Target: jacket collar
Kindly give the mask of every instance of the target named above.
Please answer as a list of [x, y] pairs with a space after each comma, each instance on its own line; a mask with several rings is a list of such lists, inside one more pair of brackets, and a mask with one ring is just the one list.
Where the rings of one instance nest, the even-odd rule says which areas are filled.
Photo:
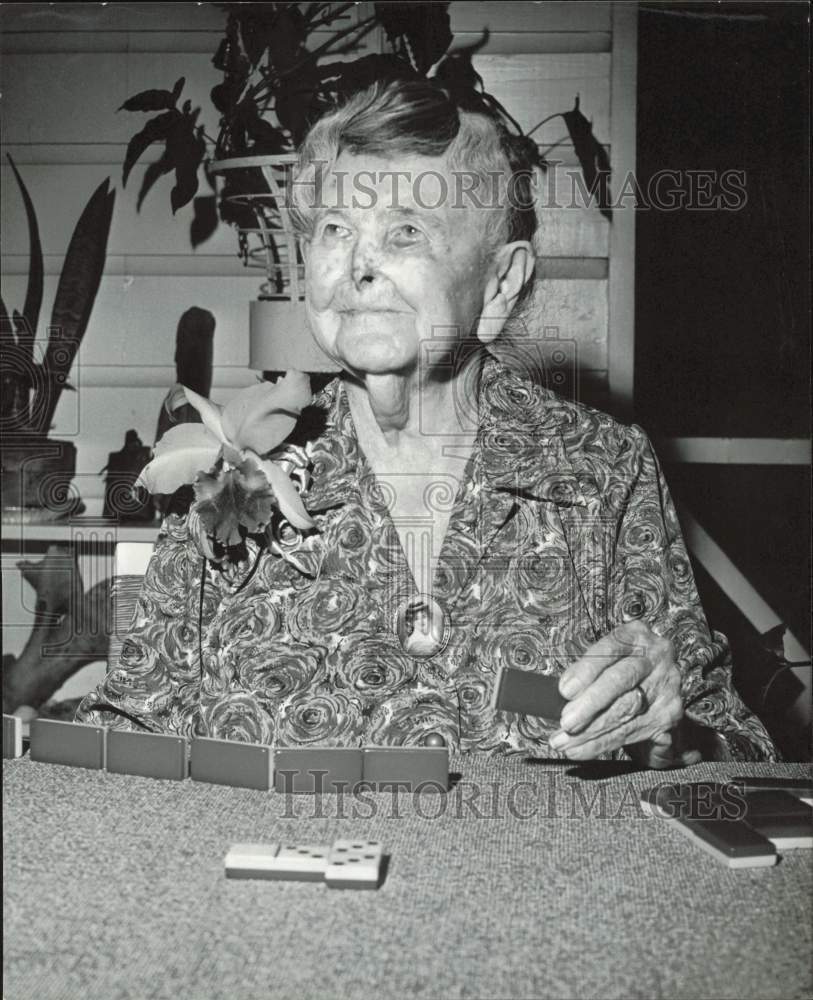
[[[491, 355], [487, 355], [481, 377], [478, 400], [480, 420], [472, 467], [480, 470], [483, 488], [566, 506], [585, 506], [586, 502], [562, 433], [565, 405], [554, 394], [537, 387], [512, 371]], [[306, 506], [313, 514], [343, 505], [353, 496], [358, 496], [360, 467], [366, 464], [360, 451], [346, 393], [340, 377], [330, 382], [314, 400], [312, 406], [324, 414], [324, 430], [305, 447], [313, 466], [312, 482], [303, 497]]]
[[479, 390], [480, 425], [478, 439], [482, 461], [483, 481], [487, 488], [510, 491], [517, 495], [567, 506], [586, 506], [579, 480], [574, 470], [562, 430], [566, 420], [567, 404], [553, 393], [534, 385], [494, 358], [490, 356], [484, 367]]

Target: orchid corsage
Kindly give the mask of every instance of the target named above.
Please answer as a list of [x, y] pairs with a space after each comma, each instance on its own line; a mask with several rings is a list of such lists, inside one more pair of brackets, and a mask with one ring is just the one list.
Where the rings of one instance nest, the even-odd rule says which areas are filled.
[[290, 476], [291, 465], [278, 453], [276, 462], [273, 454], [292, 432], [303, 408], [312, 401], [308, 376], [293, 370], [273, 384], [264, 380], [239, 392], [223, 408], [181, 384], [173, 392], [169, 407], [175, 408], [188, 401], [199, 413], [203, 423], [185, 423], [171, 428], [157, 441], [152, 459], [142, 471], [136, 483], [154, 494], [171, 494], [184, 485], [193, 484], [195, 496], [193, 509], [203, 527], [200, 540], [204, 553], [214, 562], [220, 562], [242, 546], [246, 535], [265, 532], [277, 512], [301, 533], [315, 527]]

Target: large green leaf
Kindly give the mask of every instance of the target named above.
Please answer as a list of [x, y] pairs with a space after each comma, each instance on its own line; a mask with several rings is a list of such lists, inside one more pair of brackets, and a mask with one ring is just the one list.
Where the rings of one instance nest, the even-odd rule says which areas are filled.
[[17, 343], [24, 358], [29, 359], [33, 356], [33, 344], [36, 334], [43, 294], [43, 258], [36, 213], [28, 191], [11, 156], [6, 154], [20, 189], [25, 209], [29, 234], [29, 269], [27, 290], [22, 312], [28, 328]]
[[374, 7], [377, 18], [381, 22], [396, 53], [408, 62], [422, 76], [444, 55], [453, 39], [448, 10], [449, 4], [445, 2], [400, 2], [396, 3], [376, 3]]
[[174, 108], [185, 82], [185, 78], [181, 77], [176, 82], [172, 91], [159, 89], [150, 89], [139, 93], [128, 99], [118, 110], [136, 111], [147, 112]]
[[139, 213], [144, 199], [159, 178], [171, 172], [175, 167], [167, 148], [165, 147], [164, 151], [159, 159], [150, 163], [145, 171], [140, 189], [138, 195], [136, 209]]
[[215, 195], [196, 196], [193, 201], [194, 216], [190, 228], [190, 241], [193, 248], [198, 247], [213, 235], [217, 228], [219, 220], [217, 213], [217, 200]]
[[126, 152], [122, 175], [122, 185], [126, 187], [127, 180], [134, 165], [147, 148], [155, 142], [166, 141], [172, 129], [182, 116], [180, 111], [174, 108], [151, 119], [145, 124], [144, 128], [131, 138]]
[[171, 205], [173, 213], [190, 202], [198, 192], [198, 171], [206, 152], [205, 142], [202, 137], [200, 128], [195, 125], [200, 108], [192, 111], [190, 104], [186, 101], [181, 117], [173, 124], [168, 133], [166, 148], [168, 157], [175, 170], [176, 183], [171, 192]]
[[611, 173], [610, 162], [604, 146], [598, 141], [593, 133], [592, 125], [580, 110], [578, 95], [572, 110], [562, 114], [582, 170], [590, 195], [595, 195], [601, 214], [612, 222], [612, 212], [609, 182]]
[[87, 326], [103, 272], [116, 192], [108, 190], [110, 180], [106, 178], [99, 186], [91, 197], [78, 221], [67, 250], [55, 297], [51, 320], [51, 328], [43, 365], [48, 382], [44, 390], [48, 398], [35, 400], [32, 410], [37, 416], [37, 429], [44, 434], [48, 431], [64, 384]]

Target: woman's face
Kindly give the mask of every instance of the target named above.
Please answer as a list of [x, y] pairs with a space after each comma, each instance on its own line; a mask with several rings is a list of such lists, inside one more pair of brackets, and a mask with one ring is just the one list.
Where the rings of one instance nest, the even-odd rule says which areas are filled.
[[411, 156], [395, 161], [342, 153], [332, 171], [325, 176], [311, 240], [303, 246], [306, 262], [306, 309], [315, 338], [325, 352], [354, 374], [406, 374], [441, 363], [448, 365], [448, 353], [438, 349], [438, 338], [446, 342], [470, 336], [483, 305], [487, 258], [484, 245], [484, 211], [476, 211], [458, 193], [444, 157]]

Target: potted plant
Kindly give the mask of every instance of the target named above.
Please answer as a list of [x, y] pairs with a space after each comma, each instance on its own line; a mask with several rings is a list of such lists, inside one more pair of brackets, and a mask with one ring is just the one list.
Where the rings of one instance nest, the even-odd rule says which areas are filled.
[[[136, 94], [121, 107], [129, 112], [156, 113], [129, 141], [123, 169], [124, 185], [140, 156], [155, 143], [164, 144], [160, 158], [148, 166], [138, 196], [138, 206], [159, 178], [174, 172], [170, 200], [173, 213], [192, 201], [194, 212], [190, 235], [193, 247], [208, 239], [221, 219], [237, 228], [239, 253], [245, 265], [261, 267], [265, 274], [258, 301], [251, 304], [250, 368], [283, 370], [290, 362], [268, 331], [282, 331], [303, 350], [310, 338], [289, 335], [306, 321], [301, 309], [303, 266], [283, 202], [287, 176], [297, 149], [312, 123], [344, 96], [377, 82], [433, 75], [458, 96], [462, 107], [486, 107], [501, 116], [525, 147], [526, 159], [545, 170], [545, 157], [494, 97], [485, 92], [471, 61], [474, 54], [488, 43], [488, 31], [473, 45], [449, 51], [453, 40], [447, 3], [374, 3], [371, 15], [343, 24], [357, 3], [279, 3], [227, 4], [224, 35], [212, 60], [224, 78], [211, 91], [211, 100], [219, 119], [216, 135], [210, 136], [199, 120], [201, 110], [183, 98], [185, 79], [179, 78], [171, 89], [152, 89]], [[609, 163], [577, 101], [574, 110], [562, 114], [587, 181], [604, 211], [608, 193]], [[344, 59], [372, 30], [382, 29], [391, 51]], [[298, 357], [296, 367], [312, 371], [323, 370], [315, 346], [312, 357]], [[332, 33], [320, 44], [309, 48], [315, 32], [328, 28]], [[199, 194], [201, 173], [219, 194]], [[273, 353], [275, 364], [266, 363]]]
[[115, 197], [107, 178], [94, 192], [81, 215], [69, 243], [56, 292], [45, 348], [37, 359], [35, 343], [43, 294], [43, 257], [35, 208], [21, 176], [9, 155], [9, 160], [22, 196], [29, 232], [29, 268], [27, 290], [22, 310], [9, 313], [0, 299], [0, 377], [2, 381], [2, 402], [0, 412], [0, 445], [2, 449], [2, 501], [4, 516], [27, 520], [48, 519], [85, 509], [69, 486], [75, 471], [76, 450], [72, 441], [51, 439], [48, 435], [62, 391], [73, 388], [67, 378], [88, 324], [103, 271]]
[[[371, 16], [343, 24], [357, 3], [310, 3], [304, 8], [295, 2], [250, 4], [228, 4], [224, 35], [211, 61], [224, 77], [211, 91], [211, 102], [218, 116], [218, 133], [212, 137], [198, 121], [201, 110], [183, 98], [184, 78], [178, 79], [171, 90], [151, 89], [132, 96], [121, 108], [131, 112], [160, 112], [130, 139], [123, 168], [124, 185], [136, 161], [153, 143], [163, 143], [162, 157], [147, 168], [138, 198], [139, 206], [159, 177], [175, 172], [175, 183], [169, 196], [173, 213], [193, 201], [195, 214], [190, 235], [193, 247], [210, 236], [220, 218], [248, 231], [258, 227], [251, 196], [258, 193], [273, 195], [257, 167], [268, 156], [273, 167], [289, 162], [311, 124], [343, 95], [379, 80], [424, 76], [446, 53], [452, 40], [447, 3], [374, 4]], [[349, 60], [337, 59], [357, 47], [363, 38], [378, 27], [384, 28], [392, 49], [390, 54], [372, 54]], [[225, 171], [219, 195], [198, 195], [201, 168], [209, 179], [214, 172]], [[333, 30], [326, 40], [310, 50], [306, 44], [316, 31]], [[250, 252], [248, 241], [241, 236], [239, 249], [245, 260]], [[238, 167], [223, 161], [252, 159]]]
[[[172, 89], [143, 91], [126, 101], [122, 108], [131, 112], [158, 112], [130, 139], [123, 169], [124, 184], [138, 158], [154, 143], [164, 144], [161, 157], [147, 168], [138, 197], [138, 205], [161, 176], [174, 172], [175, 182], [170, 195], [172, 212], [193, 201], [194, 215], [190, 235], [193, 247], [206, 240], [221, 219], [237, 228], [239, 253], [245, 264], [261, 267], [265, 274], [259, 302], [252, 303], [252, 324], [291, 330], [302, 294], [302, 264], [284, 206], [285, 181], [297, 148], [312, 123], [343, 96], [375, 82], [426, 76], [431, 70], [450, 87], [475, 91], [479, 80], [471, 65], [471, 57], [486, 42], [487, 36], [471, 47], [448, 52], [453, 39], [447, 3], [376, 3], [370, 16], [344, 24], [356, 4], [314, 3], [305, 5], [286, 3], [228, 4], [224, 35], [212, 60], [224, 78], [210, 93], [218, 117], [218, 134], [210, 136], [199, 122], [200, 110], [183, 98], [184, 78], [177, 79]], [[358, 46], [361, 39], [377, 28], [384, 30], [391, 52], [350, 59], [341, 58]], [[219, 186], [218, 195], [198, 195], [201, 174]], [[315, 31], [331, 29], [328, 39], [309, 49]], [[298, 366], [317, 371], [320, 359], [315, 355]], [[483, 93], [482, 99], [511, 119], [494, 99]], [[268, 368], [251, 358], [251, 367]]]

